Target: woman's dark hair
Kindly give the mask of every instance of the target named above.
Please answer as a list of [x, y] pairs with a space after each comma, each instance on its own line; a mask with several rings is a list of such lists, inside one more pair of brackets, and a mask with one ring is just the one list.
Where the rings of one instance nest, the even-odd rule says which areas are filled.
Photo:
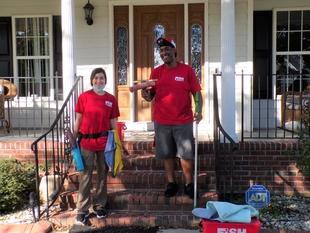
[[92, 87], [93, 86], [92, 82], [94, 78], [97, 73], [103, 73], [105, 78], [105, 82], [107, 85], [107, 78], [105, 70], [102, 68], [95, 68], [92, 72], [90, 78], [90, 82]]

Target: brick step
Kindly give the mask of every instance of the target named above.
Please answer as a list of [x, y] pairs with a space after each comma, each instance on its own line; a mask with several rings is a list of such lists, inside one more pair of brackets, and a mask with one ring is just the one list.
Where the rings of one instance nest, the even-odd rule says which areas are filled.
[[[122, 157], [122, 161], [124, 166], [122, 170], [135, 171], [140, 171], [138, 170], [147, 171], [160, 171], [164, 169], [164, 165], [162, 160], [158, 160], [156, 159], [154, 154], [142, 155], [144, 154], [134, 154], [132, 155], [123, 155]], [[213, 171], [214, 169], [214, 155], [212, 154], [201, 154], [203, 155], [198, 155], [198, 160], [197, 158], [198, 164], [198, 171]], [[182, 170], [179, 159], [175, 159], [175, 169], [178, 170]], [[74, 165], [71, 166], [74, 168]], [[74, 172], [74, 169], [71, 171]]]
[[[191, 210], [191, 207], [193, 207], [193, 200], [189, 199], [187, 195], [183, 193], [183, 188], [179, 188], [179, 190], [175, 197], [169, 198], [164, 197], [164, 191], [152, 190], [137, 191], [135, 190], [113, 191], [109, 190], [108, 192], [107, 209], [116, 210], [125, 210], [129, 211], [142, 210], [149, 211], [166, 210], [166, 208], [176, 210]], [[78, 200], [78, 196], [79, 192], [76, 190], [68, 190], [59, 195], [59, 200], [60, 208], [63, 210], [76, 208], [76, 204]], [[207, 191], [199, 189], [197, 191], [199, 195], [196, 205], [198, 206], [205, 207], [207, 201], [212, 200], [218, 200], [217, 194], [213, 191]], [[94, 189], [91, 192], [91, 203], [93, 203], [94, 193]], [[165, 208], [165, 205], [170, 206]]]
[[[141, 226], [145, 227], [154, 226], [189, 228], [197, 227], [201, 219], [196, 217], [191, 213], [194, 208], [194, 201], [188, 198], [188, 196], [183, 193], [183, 190], [179, 190], [176, 196], [170, 198], [164, 197], [163, 192], [150, 190], [142, 192], [130, 191], [108, 192], [108, 196], [106, 208], [107, 218], [99, 219], [92, 213], [85, 224], [98, 227], [111, 226]], [[76, 202], [78, 198], [78, 191], [68, 191], [60, 195], [60, 212], [53, 212], [48, 220], [57, 225], [61, 224], [63, 226], [71, 226], [75, 223], [76, 211]], [[199, 197], [196, 203], [196, 208], [205, 208], [208, 201], [217, 201], [218, 198], [215, 192], [203, 192], [199, 191]], [[91, 199], [94, 197], [92, 192]], [[89, 212], [93, 212], [91, 208]]]
[[[109, 171], [107, 180], [108, 186], [108, 190], [116, 192], [116, 191], [137, 190], [148, 190], [165, 191], [167, 183], [166, 179], [166, 175], [164, 171], [129, 171], [123, 170], [119, 172], [115, 178], [111, 177], [111, 173]], [[202, 190], [206, 191], [215, 190], [216, 185], [215, 182], [215, 171], [210, 171], [212, 172], [197, 173], [197, 186], [198, 190]], [[68, 175], [65, 186], [65, 190], [78, 190], [79, 184], [78, 178], [80, 173], [76, 172]], [[180, 189], [182, 188], [185, 183], [182, 171], [179, 170], [175, 172], [175, 177]], [[96, 171], [94, 171], [92, 181], [94, 189], [96, 187], [97, 177]]]
[[[184, 179], [182, 170], [178, 159], [176, 159], [176, 170], [175, 174], [176, 180], [179, 186], [179, 191], [175, 197], [169, 198], [164, 197], [164, 193], [167, 184], [166, 175], [162, 161], [155, 159], [154, 152], [151, 148], [152, 143], [136, 143], [124, 149], [125, 152], [122, 158], [124, 167], [114, 179], [109, 171], [107, 180], [108, 186], [108, 198], [106, 208], [108, 214], [107, 218], [102, 219], [98, 219], [95, 215], [91, 215], [86, 225], [98, 226], [102, 227], [111, 225], [116, 226], [160, 226], [178, 228], [192, 228], [199, 225], [201, 219], [194, 216], [191, 212], [194, 207], [194, 201], [190, 199], [183, 192]], [[76, 217], [76, 205], [78, 198], [79, 176], [79, 172], [73, 172], [68, 175], [65, 186], [65, 191], [60, 194], [58, 201], [61, 210], [58, 214], [54, 214], [48, 219], [52, 222], [66, 226], [73, 225]], [[196, 207], [205, 208], [207, 202], [211, 200], [219, 200], [215, 190], [214, 154], [203, 154], [198, 156], [197, 188], [199, 196], [197, 200]], [[92, 185], [94, 189], [96, 186], [97, 174], [96, 169], [93, 173]], [[94, 190], [91, 191], [91, 203], [93, 203], [94, 194]]]
[[[157, 160], [155, 158], [155, 151], [153, 147], [151, 142], [146, 142], [142, 141], [138, 142], [131, 142], [123, 142], [122, 151], [122, 159], [124, 167], [123, 170], [154, 170], [154, 171], [163, 169], [163, 161]], [[198, 170], [205, 171], [214, 170], [214, 155], [213, 144], [208, 142], [200, 142], [198, 149]], [[74, 173], [76, 170], [74, 163], [73, 162], [69, 170], [69, 173]], [[177, 158], [176, 161], [176, 170], [181, 169]]]
[[[122, 155], [122, 161], [124, 166], [122, 170], [123, 171], [161, 171], [164, 169], [164, 165], [162, 160], [156, 160], [154, 153], [147, 153], [147, 149], [144, 150], [146, 151], [141, 151], [140, 150], [141, 154], [136, 154]], [[214, 171], [215, 165], [214, 156], [213, 151], [212, 153], [204, 154], [199, 154], [198, 157], [198, 164], [197, 168], [198, 172]], [[180, 171], [182, 170], [179, 159], [175, 159], [175, 169]], [[75, 168], [74, 163], [73, 163], [70, 169], [70, 170], [69, 174], [74, 173], [76, 172]], [[126, 151], [125, 149], [124, 154]]]
[[[105, 218], [98, 219], [95, 214], [92, 213], [87, 219], [85, 225], [98, 227], [99, 228], [109, 226], [127, 226], [156, 227], [173, 228], [184, 228], [201, 229], [200, 223], [201, 219], [195, 216], [189, 211], [162, 211], [154, 212], [142, 211], [138, 212], [118, 211], [107, 211], [107, 217]], [[69, 211], [64, 211], [51, 215], [49, 221], [56, 225], [68, 226], [72, 226], [77, 223], [75, 223], [75, 219], [77, 212], [73, 210]]]
[[[162, 166], [162, 162], [159, 161], [155, 162], [155, 150], [153, 146], [152, 142], [144, 141], [127, 141], [122, 143], [122, 154], [123, 162], [125, 166], [127, 165], [131, 166], [133, 163], [138, 166], [144, 166], [145, 163], [148, 166]], [[213, 142], [199, 142], [198, 146], [198, 150], [197, 152], [199, 157], [197, 158], [199, 159], [202, 157], [207, 157], [211, 158], [214, 157], [214, 148]], [[147, 162], [143, 162], [143, 159], [147, 161], [152, 160], [152, 163]], [[74, 170], [74, 165], [73, 168]]]
[[[164, 169], [164, 167], [163, 160], [158, 160], [156, 159], [154, 154], [131, 154], [133, 155], [122, 156], [122, 161], [124, 166], [123, 170], [131, 170], [138, 171], [140, 170], [145, 171], [143, 170], [150, 171], [159, 171]], [[198, 166], [198, 171], [213, 171], [214, 169], [214, 154], [200, 154], [202, 155], [198, 155], [198, 160], [197, 158]], [[181, 165], [179, 159], [175, 159], [175, 169], [178, 170], [182, 170]]]
[[[126, 141], [122, 142], [122, 149], [123, 155], [132, 155], [136, 154], [143, 155], [150, 155], [148, 154], [154, 155], [155, 153], [155, 149], [153, 145], [153, 141]], [[199, 155], [208, 154], [214, 154], [214, 148], [213, 141], [198, 141], [198, 153]]]

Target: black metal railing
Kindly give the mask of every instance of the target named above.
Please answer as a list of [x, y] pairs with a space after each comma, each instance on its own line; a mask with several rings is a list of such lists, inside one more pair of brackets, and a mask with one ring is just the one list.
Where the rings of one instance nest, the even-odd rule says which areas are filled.
[[215, 161], [216, 183], [216, 193], [217, 191], [219, 201], [223, 201], [228, 200], [233, 203], [234, 186], [233, 182], [234, 178], [234, 156], [237, 149], [237, 145], [235, 141], [229, 136], [223, 128], [220, 122], [219, 116], [219, 112], [217, 88], [217, 77], [221, 76], [221, 74], [213, 74], [213, 88], [214, 96], [213, 100], [214, 106], [214, 145]]
[[11, 137], [19, 137], [36, 138], [44, 133], [50, 127], [64, 101], [63, 92], [63, 76], [57, 76], [41, 77], [0, 77], [0, 136]]
[[[250, 74], [246, 74], [243, 72], [235, 74], [236, 86], [236, 127], [240, 141], [247, 139], [296, 139], [298, 136], [295, 129], [302, 126], [300, 122], [305, 109], [308, 105], [308, 98], [310, 101], [310, 94], [306, 94], [309, 90], [310, 74], [289, 74], [285, 75], [275, 74], [262, 75]], [[63, 77], [54, 76], [41, 78], [27, 77], [6, 77], [0, 78], [0, 136], [11, 137], [25, 137], [34, 139], [43, 134], [51, 125], [63, 103], [62, 82]], [[2, 90], [1, 86], [10, 89], [15, 88], [15, 84], [19, 93], [8, 93], [7, 90]], [[10, 83], [5, 85], [6, 80]]]
[[[310, 74], [271, 74], [263, 76], [243, 73], [235, 75], [236, 83], [236, 90], [240, 90], [240, 97], [236, 93], [236, 115], [240, 116], [237, 121], [237, 127], [241, 127], [241, 136], [239, 141], [243, 142], [246, 139], [298, 139], [298, 131], [305, 127], [302, 123], [302, 118], [307, 113], [308, 103], [310, 100]], [[213, 97], [214, 105], [214, 139], [217, 187], [220, 200], [226, 200], [229, 193], [231, 201], [233, 198], [233, 180], [234, 152], [237, 148], [236, 144], [230, 136], [225, 131], [220, 123], [218, 111], [218, 98], [216, 78], [221, 76], [221, 74], [213, 74], [213, 87], [214, 93]], [[241, 105], [239, 109], [238, 103]]]
[[[73, 125], [74, 108], [79, 94], [83, 92], [83, 76], [78, 76], [72, 88], [59, 111], [49, 129], [31, 144], [31, 150], [34, 152], [36, 169], [36, 191], [30, 195], [31, 203], [37, 207], [37, 216], [33, 216], [35, 220], [41, 219], [45, 212], [47, 220], [49, 217], [49, 209], [55, 202], [62, 190], [65, 179], [66, 179], [73, 160], [71, 152], [71, 146], [68, 138], [67, 137], [67, 130], [68, 128], [72, 129]], [[41, 207], [43, 201], [43, 206], [41, 211]], [[43, 190], [43, 197], [41, 193]]]
[[295, 139], [298, 137], [297, 128], [302, 128], [301, 119], [308, 107], [308, 102], [310, 99], [310, 74], [273, 74], [263, 75], [247, 74], [243, 73], [235, 75], [237, 84], [240, 84], [241, 94], [241, 115], [240, 119], [241, 129], [241, 134], [240, 141], [247, 139]]

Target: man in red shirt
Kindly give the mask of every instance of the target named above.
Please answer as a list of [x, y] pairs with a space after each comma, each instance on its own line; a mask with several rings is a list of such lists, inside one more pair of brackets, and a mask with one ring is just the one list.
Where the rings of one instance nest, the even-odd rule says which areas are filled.
[[[154, 123], [156, 139], [155, 148], [156, 146], [156, 159], [163, 159], [168, 183], [167, 188], [164, 194], [167, 197], [174, 197], [178, 191], [178, 186], [175, 179], [175, 157], [180, 158], [182, 168], [185, 180], [184, 189], [184, 193], [194, 200], [193, 169], [193, 153], [194, 149], [193, 134], [193, 122], [199, 123], [202, 118], [201, 109], [202, 111], [202, 104], [201, 87], [193, 69], [187, 65], [176, 61], [176, 43], [170, 38], [160, 38], [156, 41], [159, 48], [160, 56], [164, 64], [154, 69], [150, 75], [150, 79], [156, 79], [156, 85], [150, 89], [142, 90], [140, 95], [147, 101], [155, 100], [154, 105]], [[198, 92], [199, 102], [199, 111], [193, 115], [192, 108], [192, 104], [191, 96], [195, 97]]]

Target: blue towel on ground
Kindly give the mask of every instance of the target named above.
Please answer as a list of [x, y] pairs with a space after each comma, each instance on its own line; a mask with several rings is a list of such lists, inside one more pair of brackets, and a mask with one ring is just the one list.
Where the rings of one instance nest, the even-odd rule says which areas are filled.
[[227, 202], [212, 201], [208, 201], [206, 207], [208, 208], [197, 208], [193, 209], [192, 213], [196, 216], [202, 218], [213, 220], [217, 220], [223, 222], [232, 222], [247, 223], [251, 223], [251, 218], [256, 216], [257, 217], [258, 216], [258, 212], [255, 208], [250, 205], [238, 205]]

